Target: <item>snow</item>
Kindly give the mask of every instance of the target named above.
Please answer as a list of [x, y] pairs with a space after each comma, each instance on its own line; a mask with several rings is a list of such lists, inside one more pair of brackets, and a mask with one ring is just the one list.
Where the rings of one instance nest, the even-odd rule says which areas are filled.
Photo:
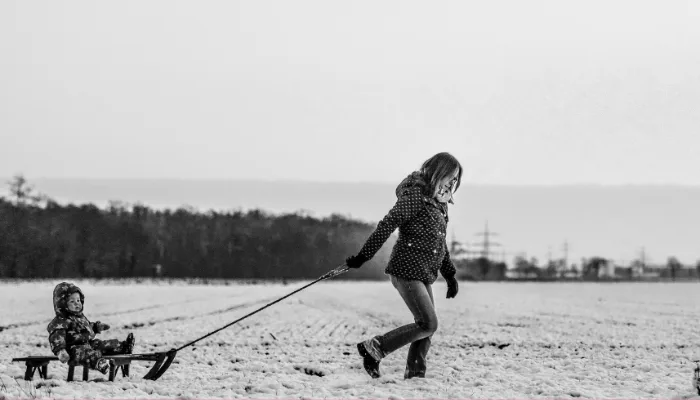
[[[462, 283], [457, 299], [444, 299], [445, 285], [440, 280], [434, 286], [440, 325], [432, 341], [427, 379], [402, 379], [407, 348], [400, 349], [381, 362], [383, 377], [373, 380], [363, 371], [355, 343], [413, 320], [390, 282], [321, 282], [179, 352], [171, 368], [156, 382], [141, 379], [153, 363], [134, 360], [129, 378], [118, 376], [113, 383], [97, 371], [91, 371], [89, 382], [81, 382], [81, 369], [76, 369], [76, 382], [66, 382], [67, 366], [53, 361], [49, 367], [49, 379], [23, 380], [24, 364], [10, 361], [13, 357], [49, 354], [46, 326], [53, 316], [51, 293], [57, 281], [0, 283], [0, 373], [0, 398], [300, 398], [304, 399], [337, 398], [407, 399], [412, 398], [700, 398], [692, 389], [694, 362], [700, 358], [700, 283], [629, 283], [607, 284], [583, 283]], [[135, 353], [162, 351], [181, 346], [303, 286], [305, 282], [266, 284], [193, 285], [182, 282], [156, 283], [76, 281], [86, 295], [85, 315], [113, 326], [99, 337], [124, 339], [131, 330], [137, 338]]]

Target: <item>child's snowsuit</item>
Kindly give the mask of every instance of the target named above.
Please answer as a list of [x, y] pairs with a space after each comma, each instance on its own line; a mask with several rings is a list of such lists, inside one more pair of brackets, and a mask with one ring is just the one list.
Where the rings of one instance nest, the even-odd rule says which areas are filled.
[[92, 323], [83, 315], [82, 309], [78, 312], [70, 312], [66, 306], [68, 297], [72, 294], [78, 292], [84, 308], [84, 295], [78, 287], [70, 283], [62, 282], [56, 286], [53, 292], [53, 303], [56, 316], [48, 325], [49, 339], [51, 350], [56, 356], [62, 350], [66, 350], [70, 356], [69, 365], [86, 365], [95, 370], [97, 362], [104, 354], [127, 354], [128, 344], [117, 339], [103, 340], [95, 339], [95, 334], [102, 332], [103, 325], [99, 321]]

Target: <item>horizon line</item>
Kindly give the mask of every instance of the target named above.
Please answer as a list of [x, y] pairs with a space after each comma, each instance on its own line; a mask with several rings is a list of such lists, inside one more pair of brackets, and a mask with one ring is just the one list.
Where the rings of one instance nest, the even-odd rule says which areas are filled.
[[[163, 181], [170, 182], [224, 182], [267, 183], [314, 184], [325, 184], [374, 185], [397, 185], [399, 181], [395, 181], [341, 180], [337, 181], [301, 179], [297, 178], [291, 179], [280, 178], [276, 179], [236, 178], [195, 178], [157, 177], [52, 177], [48, 176], [32, 177], [23, 174], [14, 174], [14, 175], [1, 177], [6, 182], [18, 175], [24, 176], [29, 184], [37, 180], [60, 181], [117, 181], [124, 182], [128, 181], [141, 182]], [[555, 183], [506, 183], [472, 182], [462, 182], [462, 186], [507, 187], [539, 187], [543, 188], [554, 187], [666, 187], [689, 188], [700, 188], [700, 184], [682, 183], [665, 183], [655, 182], [641, 183], [637, 182], [621, 183], [579, 182]]]

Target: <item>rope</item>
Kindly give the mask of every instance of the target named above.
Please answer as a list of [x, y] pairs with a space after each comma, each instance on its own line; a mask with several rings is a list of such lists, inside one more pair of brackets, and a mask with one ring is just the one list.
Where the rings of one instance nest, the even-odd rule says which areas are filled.
[[299, 292], [320, 281], [332, 278], [346, 272], [350, 268], [345, 265], [342, 265], [330, 271], [308, 284], [254, 311], [224, 326], [190, 342], [174, 350], [177, 352], [198, 342], [201, 340], [206, 338], [257, 313]]

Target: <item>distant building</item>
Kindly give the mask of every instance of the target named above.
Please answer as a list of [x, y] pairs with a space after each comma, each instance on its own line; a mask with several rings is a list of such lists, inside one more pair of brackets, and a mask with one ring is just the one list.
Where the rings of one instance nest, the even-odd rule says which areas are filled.
[[534, 279], [538, 278], [538, 274], [536, 272], [532, 271], [525, 271], [513, 269], [507, 269], [505, 272], [505, 277], [508, 279]]
[[616, 276], [615, 269], [617, 268], [612, 260], [604, 260], [606, 261], [602, 262], [598, 271], [598, 277], [601, 278], [615, 278]]

